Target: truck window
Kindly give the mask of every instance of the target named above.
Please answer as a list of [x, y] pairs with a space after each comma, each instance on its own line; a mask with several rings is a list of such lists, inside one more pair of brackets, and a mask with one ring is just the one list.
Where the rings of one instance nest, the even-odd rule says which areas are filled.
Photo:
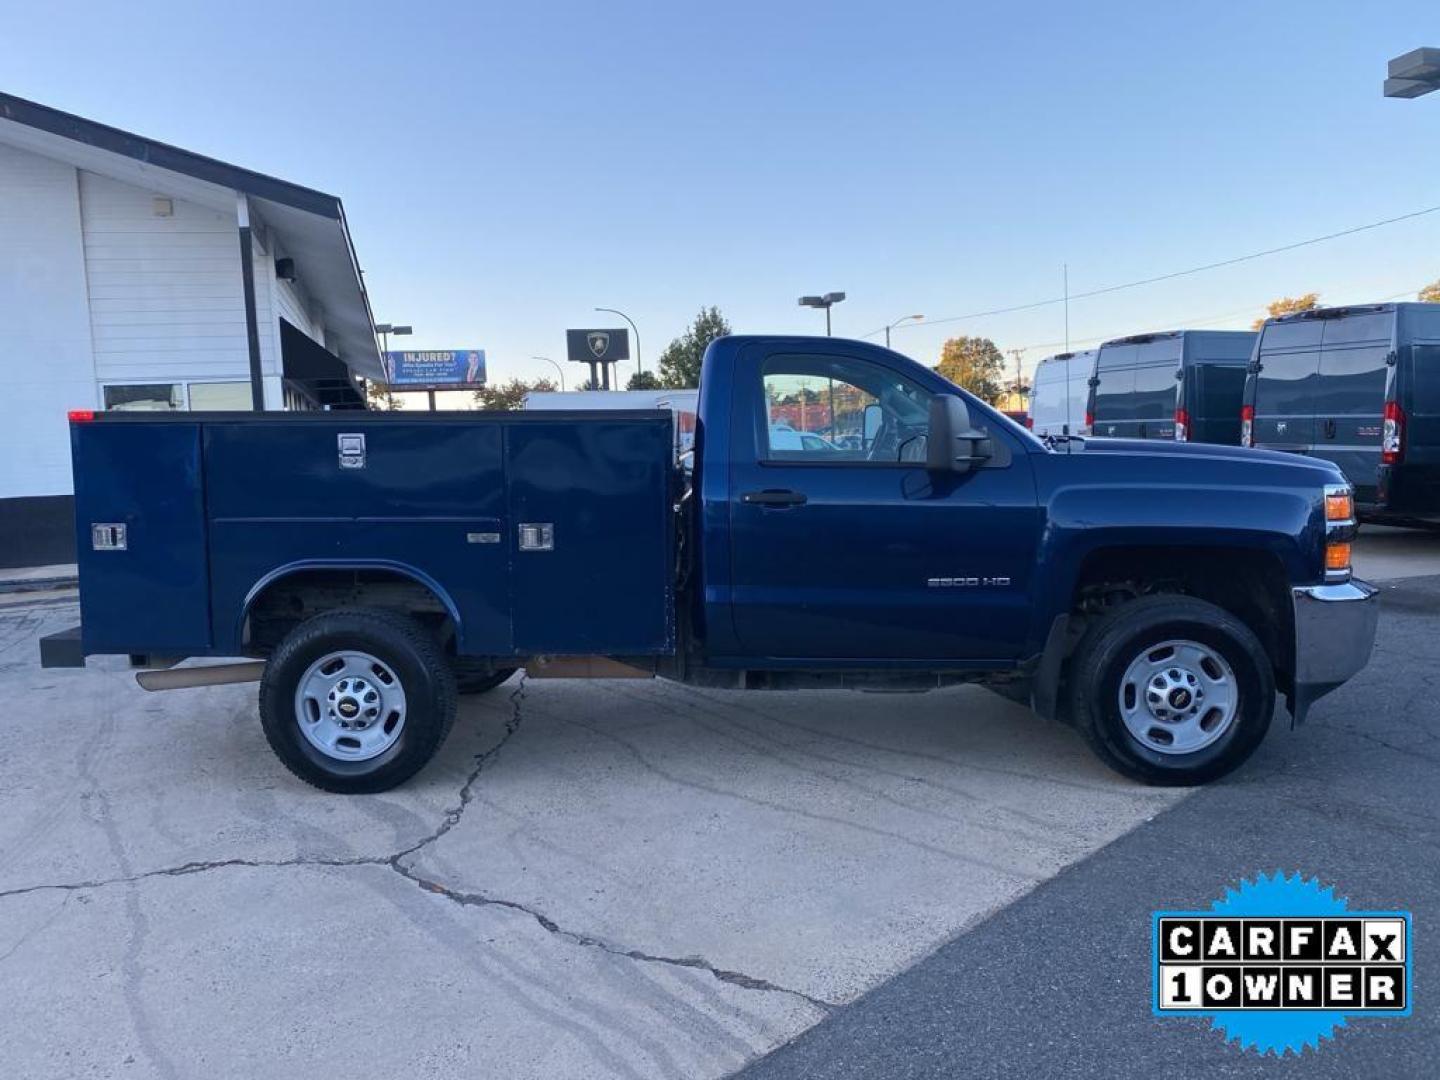
[[889, 369], [872, 363], [839, 356], [771, 356], [762, 367], [764, 414], [762, 428], [765, 439], [764, 460], [832, 463], [924, 461], [930, 393]]
[[1389, 345], [1333, 348], [1329, 346], [1321, 351], [1318, 391], [1314, 399], [1315, 411], [1322, 416], [1355, 415], [1379, 416], [1383, 412]]
[[1318, 379], [1319, 351], [1304, 350], [1292, 352], [1261, 352], [1254, 399], [1254, 408], [1258, 415], [1311, 415], [1315, 412], [1314, 391]]
[[1175, 408], [1177, 384], [1175, 363], [1171, 362], [1137, 367], [1135, 371], [1134, 396], [1132, 404], [1133, 418], [1147, 420], [1171, 420]]

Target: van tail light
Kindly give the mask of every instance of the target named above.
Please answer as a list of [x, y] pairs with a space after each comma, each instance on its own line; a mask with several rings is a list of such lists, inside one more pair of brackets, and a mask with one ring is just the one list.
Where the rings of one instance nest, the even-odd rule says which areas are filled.
[[67, 415], [70, 423], [79, 423], [90, 422], [95, 419], [95, 410], [70, 410]]
[[1394, 465], [1402, 462], [1404, 451], [1404, 435], [1405, 419], [1403, 411], [1396, 401], [1388, 401], [1384, 408], [1381, 441], [1381, 460], [1383, 464]]
[[1034, 425], [1034, 420], [1032, 416], [1026, 416], [1024, 423], [1026, 428], [1033, 431]]
[[1177, 408], [1174, 415], [1175, 432], [1174, 436], [1176, 441], [1188, 441], [1190, 429], [1190, 420], [1187, 409]]
[[1087, 428], [1093, 430], [1094, 422], [1094, 416], [1093, 412], [1087, 411], [1085, 414], [1084, 422]]
[[1241, 411], [1241, 426], [1240, 443], [1242, 447], [1253, 447], [1253, 427], [1255, 411], [1252, 405], [1243, 405]]

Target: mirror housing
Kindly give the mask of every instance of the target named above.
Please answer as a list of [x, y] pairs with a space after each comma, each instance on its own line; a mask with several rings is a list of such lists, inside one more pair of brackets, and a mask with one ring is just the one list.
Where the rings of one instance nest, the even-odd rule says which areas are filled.
[[937, 394], [930, 400], [926, 466], [929, 471], [963, 474], [968, 472], [993, 456], [993, 446], [987, 433], [972, 426], [968, 409], [962, 398], [951, 394]]
[[867, 449], [872, 446], [883, 424], [883, 409], [877, 402], [865, 406], [862, 416], [862, 445]]

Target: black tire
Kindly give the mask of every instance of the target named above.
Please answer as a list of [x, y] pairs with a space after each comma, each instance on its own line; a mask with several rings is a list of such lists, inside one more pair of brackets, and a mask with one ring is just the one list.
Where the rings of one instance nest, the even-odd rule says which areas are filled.
[[468, 659], [469, 658], [451, 658], [451, 667], [455, 677], [457, 692], [462, 696], [468, 696], [482, 694], [499, 687], [511, 678], [519, 669], [514, 667], [496, 669]]
[[[1256, 635], [1241, 620], [1213, 604], [1185, 595], [1156, 595], [1132, 601], [1110, 611], [1089, 627], [1069, 665], [1070, 715], [1097, 755], [1116, 772], [1151, 785], [1180, 786], [1204, 784], [1230, 773], [1248, 759], [1266, 735], [1275, 709], [1275, 685], [1272, 664]], [[1216, 651], [1232, 670], [1238, 690], [1238, 703], [1232, 724], [1210, 744], [1188, 753], [1160, 752], [1142, 743], [1126, 728], [1120, 707], [1121, 684], [1129, 664], [1147, 648], [1173, 640], [1192, 641]]]
[[[288, 634], [269, 659], [261, 681], [259, 711], [266, 738], [278, 758], [295, 776], [323, 790], [339, 793], [372, 793], [388, 790], [408, 780], [429, 762], [447, 738], [456, 714], [456, 687], [449, 664], [434, 637], [413, 619], [386, 610], [340, 609], [310, 618]], [[329, 653], [347, 650], [364, 651], [387, 666], [399, 680], [405, 696], [404, 720], [399, 735], [384, 752], [368, 760], [346, 761], [328, 755], [311, 743], [300, 728], [296, 699], [300, 681], [312, 664]]]

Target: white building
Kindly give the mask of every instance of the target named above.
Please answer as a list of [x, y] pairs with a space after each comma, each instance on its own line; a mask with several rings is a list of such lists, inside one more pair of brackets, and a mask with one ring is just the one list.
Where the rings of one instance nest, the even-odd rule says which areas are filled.
[[67, 412], [74, 409], [275, 409], [364, 407], [356, 376], [380, 378], [382, 370], [369, 304], [339, 198], [289, 183], [0, 93], [0, 400], [0, 567], [72, 562], [74, 546]]

